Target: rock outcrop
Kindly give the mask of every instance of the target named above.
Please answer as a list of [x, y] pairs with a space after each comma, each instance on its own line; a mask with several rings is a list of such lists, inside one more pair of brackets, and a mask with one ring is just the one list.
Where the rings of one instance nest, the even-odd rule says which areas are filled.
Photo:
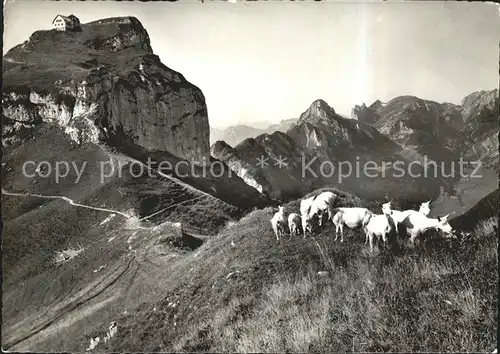
[[[302, 178], [300, 156], [305, 152], [286, 134], [279, 131], [272, 134], [262, 134], [255, 138], [248, 138], [233, 148], [223, 141], [216, 142], [211, 148], [211, 152], [214, 157], [224, 162], [241, 178], [248, 184], [273, 199], [278, 199], [301, 196], [309, 190], [312, 181], [309, 176]], [[283, 163], [281, 165], [276, 162], [280, 159]]]
[[[362, 105], [355, 105], [351, 112], [351, 118], [357, 120], [372, 124], [378, 119], [377, 115], [375, 113], [375, 109], [372, 107], [376, 104], [375, 103], [368, 107], [367, 107], [365, 103], [360, 104]], [[376, 101], [379, 102], [381, 101]]]
[[[224, 161], [226, 165], [250, 186], [254, 188], [262, 194], [267, 195], [271, 192], [271, 187], [259, 171], [257, 167], [239, 157], [238, 155], [238, 151], [225, 142], [219, 140], [214, 143], [211, 148], [211, 155], [219, 160]], [[253, 152], [257, 152], [261, 149], [252, 149]]]
[[334, 122], [333, 118], [340, 117], [336, 114], [335, 110], [331, 107], [322, 99], [318, 99], [313, 102], [306, 111], [305, 111], [300, 115], [298, 123], [306, 122], [315, 123], [319, 122], [328, 124]]
[[396, 145], [387, 138], [379, 133], [376, 129], [358, 120], [345, 118], [336, 113], [324, 100], [316, 100], [306, 111], [302, 113], [297, 124], [292, 127], [288, 132], [289, 135], [309, 152], [320, 153], [324, 154], [329, 157], [344, 158], [349, 156], [355, 151], [366, 151], [375, 152], [379, 150], [383, 150], [383, 155], [387, 155], [389, 149], [391, 154], [395, 153], [397, 149]]
[[147, 32], [135, 17], [109, 19], [83, 24], [81, 32], [36, 31], [25, 43], [10, 50], [4, 58], [4, 144], [14, 144], [28, 137], [30, 129], [41, 123], [59, 124], [77, 143], [104, 141], [112, 145], [136, 146], [153, 151], [167, 151], [179, 157], [199, 162], [209, 158], [209, 130], [207, 112], [204, 96], [200, 89], [190, 83], [179, 73], [163, 65], [158, 56], [153, 54]]

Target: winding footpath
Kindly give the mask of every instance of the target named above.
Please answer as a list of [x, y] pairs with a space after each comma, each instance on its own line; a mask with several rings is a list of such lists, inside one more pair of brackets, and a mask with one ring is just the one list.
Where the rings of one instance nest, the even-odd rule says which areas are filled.
[[132, 216], [122, 212], [115, 210], [104, 208], [95, 207], [78, 203], [70, 198], [63, 196], [58, 196], [46, 195], [26, 193], [14, 193], [5, 191], [2, 187], [2, 194], [11, 196], [30, 197], [35, 197], [47, 199], [59, 199], [63, 200], [67, 202], [71, 205], [84, 208], [100, 211], [116, 214], [118, 214], [128, 219], [132, 217]]

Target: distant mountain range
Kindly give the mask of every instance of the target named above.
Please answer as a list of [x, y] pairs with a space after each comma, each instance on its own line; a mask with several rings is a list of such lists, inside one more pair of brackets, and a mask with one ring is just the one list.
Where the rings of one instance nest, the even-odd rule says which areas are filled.
[[210, 127], [210, 141], [212, 145], [219, 140], [221, 140], [233, 146], [248, 138], [252, 138], [265, 133], [271, 134], [277, 131], [285, 132], [294, 124], [299, 120], [296, 118], [282, 119], [279, 123], [268, 123], [262, 122], [252, 123], [252, 126], [244, 125], [237, 125], [228, 127], [224, 129], [219, 129]]
[[[353, 119], [348, 119], [339, 115], [323, 100], [316, 100], [300, 116], [297, 122], [286, 132], [265, 133], [253, 138], [246, 139], [234, 147], [220, 140], [211, 146], [211, 155], [227, 163], [231, 166], [239, 167], [235, 170], [246, 182], [272, 198], [292, 198], [314, 188], [331, 185], [371, 198], [383, 198], [391, 193], [391, 185], [404, 183], [405, 187], [397, 190], [395, 194], [404, 194], [407, 199], [416, 198], [423, 193], [429, 195], [438, 192], [438, 184], [434, 181], [423, 179], [394, 179], [389, 177], [385, 179], [351, 175], [342, 180], [340, 174], [345, 173], [338, 170], [324, 171], [328, 163], [348, 161], [352, 166], [357, 162], [361, 165], [367, 161], [407, 161], [401, 154], [402, 148], [369, 124]], [[260, 167], [256, 165], [256, 160], [262, 157], [267, 158], [270, 165]], [[275, 164], [276, 159], [286, 158], [287, 168]], [[310, 169], [304, 170], [306, 164]]]
[[368, 107], [364, 104], [353, 109], [353, 115], [356, 119], [373, 125], [382, 133], [408, 150], [421, 155], [426, 155], [437, 161], [446, 161], [455, 160], [461, 156], [468, 159], [475, 159], [483, 161], [489, 166], [493, 166], [498, 159], [498, 89], [488, 91], [481, 91], [475, 92], [463, 98], [461, 105], [423, 100], [412, 96], [403, 96], [397, 97], [387, 103], [383, 103], [378, 100]]
[[[232, 146], [234, 146], [248, 138], [254, 138], [262, 134], [271, 134], [278, 131], [286, 133], [299, 119], [297, 118], [282, 119], [279, 123], [272, 123], [263, 121], [253, 122], [249, 125], [236, 125], [225, 128], [220, 128], [210, 127], [210, 141], [212, 145], [219, 140], [221, 140]], [[350, 119], [347, 115], [338, 114], [343, 118]]]
[[[250, 185], [274, 198], [280, 198], [302, 193], [315, 187], [332, 184], [366, 198], [378, 198], [391, 195], [396, 198], [404, 196], [405, 200], [422, 195], [437, 195], [438, 188], [442, 187], [453, 192], [453, 179], [437, 179], [419, 178], [390, 180], [390, 178], [380, 179], [347, 178], [339, 185], [338, 171], [325, 178], [310, 178], [302, 176], [303, 168], [298, 158], [302, 156], [316, 161], [311, 165], [317, 168], [326, 161], [384, 161], [388, 162], [401, 161], [405, 163], [416, 161], [442, 162], [445, 169], [450, 169], [462, 156], [486, 161], [488, 166], [496, 166], [498, 162], [498, 124], [498, 90], [475, 92], [466, 97], [460, 106], [447, 103], [442, 104], [409, 96], [400, 96], [386, 103], [378, 101], [369, 106], [363, 104], [353, 109], [352, 120], [341, 116], [323, 100], [316, 100], [285, 133], [284, 129], [274, 132], [267, 132], [233, 145], [225, 141], [218, 141], [211, 146], [211, 155], [236, 168], [237, 174]], [[259, 168], [255, 163], [262, 155], [272, 161], [281, 156], [287, 159], [287, 169], [272, 165]], [[431, 165], [427, 175], [432, 177], [435, 171]], [[442, 172], [440, 164], [436, 172]]]
[[449, 148], [449, 140], [457, 134], [458, 130], [462, 128], [464, 123], [459, 112], [459, 107], [449, 104], [442, 105], [436, 102], [424, 100], [411, 96], [399, 96], [385, 104], [377, 101], [368, 107], [364, 105], [355, 107], [353, 111], [358, 120], [371, 124], [380, 132], [405, 148], [421, 155], [426, 155], [435, 160], [452, 160], [456, 159], [456, 153]]

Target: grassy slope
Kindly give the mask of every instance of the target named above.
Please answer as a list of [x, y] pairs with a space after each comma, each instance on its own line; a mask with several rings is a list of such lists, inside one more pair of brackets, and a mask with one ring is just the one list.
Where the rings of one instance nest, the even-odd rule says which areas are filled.
[[83, 351], [88, 344], [86, 339], [81, 347], [76, 346], [80, 337], [89, 338], [108, 326], [109, 322], [125, 311], [131, 311], [142, 303], [158, 301], [161, 297], [165, 281], [169, 282], [169, 273], [191, 248], [183, 244], [184, 237], [180, 238], [178, 230], [167, 223], [157, 226], [145, 224], [139, 225], [136, 219], [126, 223], [121, 219], [116, 218], [104, 226], [99, 227], [99, 238], [85, 245], [85, 251], [73, 259], [62, 264], [52, 266], [36, 276], [24, 281], [8, 286], [3, 299], [4, 303], [2, 336], [3, 348], [14, 351], [31, 351], [76, 350]]
[[[440, 243], [396, 254], [377, 250], [372, 256], [363, 244], [364, 238], [360, 232], [350, 232], [343, 244], [333, 242], [333, 230], [330, 226], [314, 238], [304, 239], [299, 237], [276, 244], [268, 221], [274, 211], [268, 208], [251, 213], [223, 230], [218, 238], [211, 240], [194, 254], [188, 255], [172, 270], [161, 301], [146, 305], [133, 313], [115, 318], [119, 324], [118, 337], [98, 349], [104, 350], [251, 352], [318, 351], [490, 351], [495, 347], [497, 315], [497, 239], [492, 229], [498, 219], [490, 219], [478, 224], [472, 240], [452, 244]], [[346, 196], [341, 205], [364, 205], [361, 201]], [[297, 211], [298, 201], [286, 206], [287, 212]]]
[[[4, 301], [3, 332], [12, 333], [14, 326], [65, 301], [95, 280], [94, 270], [106, 264], [120, 268], [125, 265], [129, 253], [127, 239], [136, 231], [146, 237], [151, 232], [139, 230], [122, 230], [127, 222], [163, 210], [160, 214], [163, 221], [182, 222], [186, 229], [196, 231], [202, 228], [203, 234], [213, 234], [240, 212], [236, 208], [208, 195], [204, 194], [175, 181], [153, 175], [134, 178], [128, 173], [130, 164], [124, 167], [122, 177], [115, 176], [100, 183], [99, 162], [120, 159], [118, 155], [107, 152], [92, 144], [76, 148], [64, 133], [50, 126], [41, 126], [34, 139], [17, 146], [9, 148], [3, 158], [5, 165], [2, 169], [4, 189], [11, 192], [66, 196], [81, 204], [112, 209], [136, 216], [128, 220], [119, 215], [106, 224], [100, 225], [111, 213], [73, 206], [62, 200], [43, 199], [27, 196], [2, 196], [2, 214], [4, 226], [2, 232]], [[22, 164], [26, 161], [49, 161], [53, 167], [56, 161], [78, 162], [78, 167], [85, 160], [88, 164], [79, 183], [75, 183], [74, 172], [57, 184], [53, 178], [29, 178], [22, 175], [21, 170]], [[81, 247], [85, 250], [72, 261], [60, 266], [55, 266], [54, 257], [58, 251]], [[172, 250], [165, 254], [172, 254], [178, 251]], [[117, 241], [107, 242], [115, 237]]]
[[[4, 173], [3, 189], [13, 192], [66, 196], [80, 203], [117, 210], [127, 213], [130, 209], [141, 218], [166, 208], [161, 214], [162, 220], [181, 221], [194, 227], [206, 227], [209, 234], [221, 227], [238, 212], [235, 208], [215, 198], [170, 180], [156, 176], [149, 177], [146, 173], [134, 179], [130, 173], [130, 164], [124, 167], [120, 178], [117, 171], [113, 177], [107, 178], [101, 184], [100, 163], [108, 161], [112, 157], [119, 160], [118, 155], [109, 154], [93, 144], [76, 148], [66, 135], [55, 128], [42, 126], [34, 139], [8, 151], [3, 160], [10, 171]], [[61, 200], [40, 199], [35, 197], [18, 197], [4, 196], [3, 215], [5, 225], [4, 248], [8, 273], [11, 261], [18, 260], [24, 249], [24, 255], [41, 252], [32, 250], [29, 245], [36, 243], [41, 244], [50, 236], [46, 242], [54, 242], [58, 235], [67, 242], [81, 242], [80, 238], [70, 235], [79, 235], [85, 239], [86, 232], [96, 223], [100, 222], [107, 217], [108, 213], [74, 207]], [[72, 172], [57, 184], [54, 179], [54, 173], [48, 178], [30, 178], [22, 175], [22, 166], [25, 161], [49, 161], [53, 168], [58, 161], [76, 162], [80, 169], [83, 162], [88, 162], [80, 181], [76, 183], [76, 174]], [[19, 232], [25, 236], [18, 237]]]
[[[186, 165], [185, 161], [167, 152], [157, 151], [146, 151], [136, 146], [131, 146], [125, 143], [116, 141], [112, 144], [123, 153], [146, 164], [149, 162], [153, 169], [158, 169], [161, 165], [161, 172], [174, 177], [179, 180], [205, 193], [212, 195], [217, 198], [236, 207], [247, 211], [252, 208], [266, 206], [272, 204], [273, 202], [248, 185], [232, 171], [228, 168], [223, 166], [221, 162], [213, 158], [207, 161], [207, 165], [203, 167], [192, 164]], [[168, 161], [170, 165], [163, 163]]]
[[492, 192], [482, 199], [461, 216], [450, 220], [450, 223], [453, 227], [466, 230], [473, 230], [478, 220], [487, 219], [498, 215], [499, 203], [499, 188]]

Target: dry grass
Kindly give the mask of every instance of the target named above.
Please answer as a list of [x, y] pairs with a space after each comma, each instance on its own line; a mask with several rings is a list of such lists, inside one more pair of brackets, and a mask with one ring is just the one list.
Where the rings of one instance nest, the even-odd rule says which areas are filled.
[[[327, 228], [313, 239], [292, 238], [276, 244], [268, 221], [275, 210], [268, 208], [253, 212], [223, 230], [219, 237], [204, 245], [175, 270], [178, 283], [165, 296], [165, 301], [155, 304], [159, 310], [153, 313], [149, 308], [142, 308], [119, 321], [125, 329], [119, 333], [128, 333], [101, 350], [191, 351], [216, 352], [293, 352], [396, 351], [400, 352], [445, 351], [491, 351], [495, 348], [497, 315], [497, 240], [492, 227], [499, 221], [496, 217], [478, 224], [471, 239], [452, 242], [433, 241], [432, 246], [423, 243], [422, 248], [402, 251], [397, 254], [379, 249], [371, 255], [363, 244], [364, 239], [359, 232], [350, 232], [343, 244], [333, 242], [333, 228]], [[286, 206], [288, 213], [296, 209], [296, 202]], [[179, 305], [169, 306], [173, 300]]]

